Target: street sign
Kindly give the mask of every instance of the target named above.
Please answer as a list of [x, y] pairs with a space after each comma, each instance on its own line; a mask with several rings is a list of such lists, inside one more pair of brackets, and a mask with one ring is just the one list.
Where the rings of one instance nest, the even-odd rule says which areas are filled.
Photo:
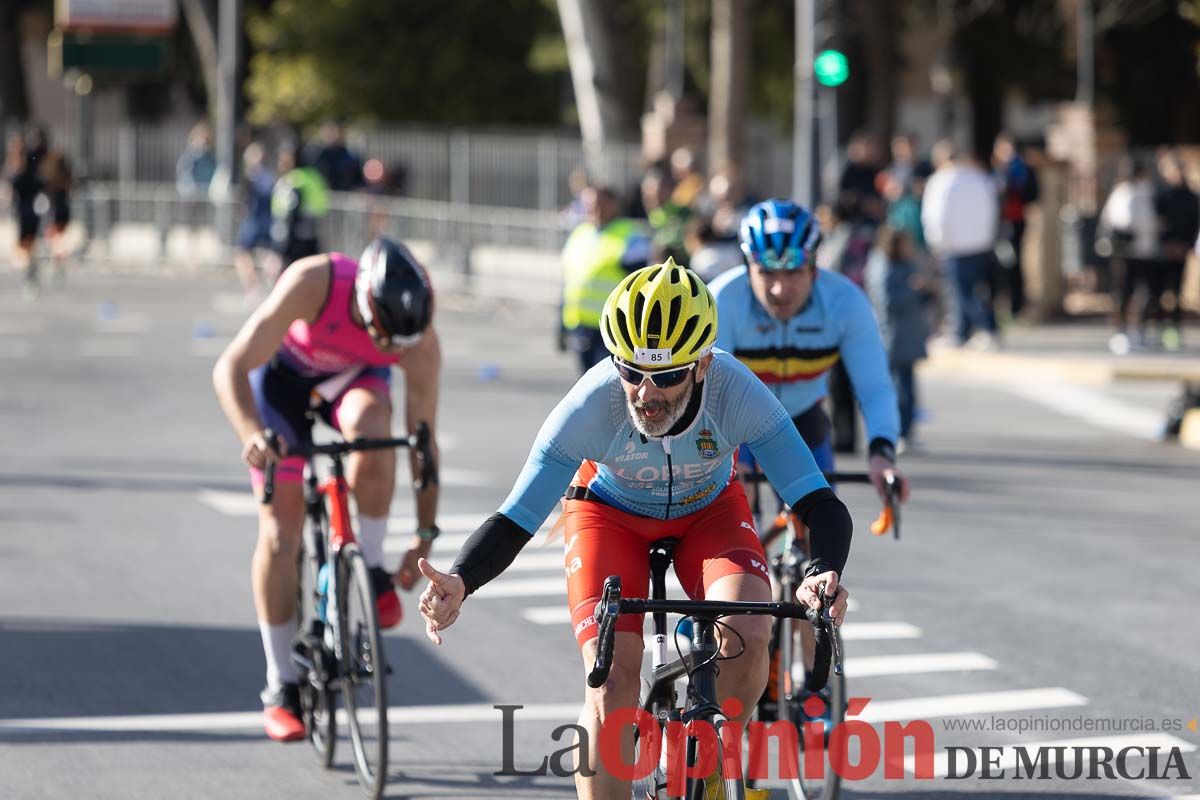
[[165, 73], [168, 67], [169, 41], [162, 37], [142, 37], [126, 35], [65, 33], [56, 29], [48, 38], [49, 74], [57, 79], [70, 69], [99, 77], [151, 77]]
[[849, 76], [849, 65], [845, 54], [837, 50], [828, 49], [822, 51], [815, 57], [813, 67], [815, 79], [821, 84], [830, 87], [837, 87], [846, 81]]
[[64, 32], [76, 32], [80, 31], [150, 35], [166, 35], [175, 29], [177, 16], [177, 0], [58, 0], [55, 4], [55, 25]]

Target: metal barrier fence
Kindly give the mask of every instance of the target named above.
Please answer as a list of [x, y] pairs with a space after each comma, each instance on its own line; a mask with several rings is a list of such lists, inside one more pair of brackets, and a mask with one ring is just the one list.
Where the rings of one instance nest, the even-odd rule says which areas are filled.
[[[374, 235], [387, 234], [407, 242], [433, 272], [440, 290], [463, 290], [495, 298], [511, 298], [554, 305], [559, 299], [561, 267], [558, 254], [569, 232], [565, 220], [555, 212], [380, 197], [362, 193], [332, 194], [329, 213], [321, 222], [322, 249], [357, 254]], [[217, 237], [218, 203], [179, 198], [172, 185], [150, 184], [91, 183], [72, 199], [76, 217], [68, 233], [81, 257], [152, 270], [186, 268], [230, 268], [232, 252]], [[238, 216], [241, 208], [228, 208]]]
[[[570, 173], [586, 164], [581, 139], [559, 131], [499, 132], [458, 129], [438, 129], [409, 126], [349, 129], [348, 146], [362, 158], [378, 158], [388, 169], [404, 171], [403, 196], [415, 199], [545, 210], [560, 210], [572, 199], [569, 184]], [[94, 180], [137, 184], [175, 182], [177, 162], [186, 145], [190, 126], [127, 123], [116, 126], [98, 126], [90, 132], [92, 156], [89, 176]], [[763, 126], [751, 126], [747, 136], [745, 179], [759, 197], [790, 193], [791, 153], [790, 140]], [[606, 150], [600, 172], [604, 180], [622, 191], [634, 190], [643, 170], [640, 145], [631, 142], [613, 144]], [[76, 152], [71, 131], [53, 131], [51, 139], [69, 152]]]

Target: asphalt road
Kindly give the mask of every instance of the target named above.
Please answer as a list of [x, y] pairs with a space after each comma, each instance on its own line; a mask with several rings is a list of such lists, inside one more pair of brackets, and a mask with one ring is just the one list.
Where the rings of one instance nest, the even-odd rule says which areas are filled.
[[[232, 280], [82, 274], [34, 304], [21, 303], [15, 275], [0, 276], [0, 798], [359, 798], [344, 739], [334, 770], [321, 771], [305, 745], [279, 746], [262, 736], [257, 697], [264, 667], [248, 582], [255, 513], [237, 445], [211, 394], [209, 368], [243, 317]], [[940, 749], [1060, 742], [1151, 746], [1178, 747], [1190, 780], [1012, 780], [885, 780], [881, 772], [847, 785], [844, 797], [1200, 797], [1200, 736], [1183, 726], [1200, 715], [1200, 525], [1200, 454], [1154, 443], [1075, 412], [1070, 399], [1019, 379], [978, 383], [939, 373], [923, 380], [923, 450], [903, 460], [915, 486], [899, 543], [866, 533], [877, 504], [862, 488], [845, 489], [858, 531], [846, 579], [856, 603], [846, 628], [850, 695], [870, 699], [864, 715], [882, 732], [884, 720], [929, 720]], [[502, 776], [501, 716], [493, 704], [517, 704], [513, 765], [526, 771], [566, 745], [551, 738], [556, 727], [573, 721], [581, 693], [581, 665], [566, 616], [559, 545], [528, 547], [510, 571], [469, 604], [441, 649], [425, 640], [409, 595], [407, 620], [388, 637], [393, 747], [390, 798], [573, 797], [569, 778]], [[447, 566], [465, 535], [503, 499], [543, 418], [573, 381], [573, 364], [552, 349], [547, 311], [445, 298], [438, 316], [446, 353], [441, 421], [444, 459], [443, 529], [434, 563]], [[1165, 403], [1170, 387], [1142, 386], [1088, 394], [1149, 415]], [[403, 485], [397, 493], [389, 554], [394, 560], [411, 530], [411, 496]], [[964, 721], [993, 728], [968, 732], [946, 728]], [[1024, 723], [1040, 731], [995, 730]]]

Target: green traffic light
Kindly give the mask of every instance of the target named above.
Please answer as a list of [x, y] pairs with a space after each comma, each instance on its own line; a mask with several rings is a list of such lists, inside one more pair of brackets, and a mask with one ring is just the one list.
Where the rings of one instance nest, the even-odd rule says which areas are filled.
[[845, 54], [837, 50], [830, 49], [822, 51], [815, 57], [813, 67], [816, 80], [823, 85], [831, 87], [839, 86], [849, 78], [849, 65]]

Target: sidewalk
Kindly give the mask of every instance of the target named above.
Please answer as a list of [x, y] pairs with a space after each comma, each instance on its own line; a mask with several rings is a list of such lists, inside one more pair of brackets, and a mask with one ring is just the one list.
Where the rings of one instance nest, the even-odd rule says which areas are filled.
[[1200, 380], [1200, 324], [1184, 325], [1184, 348], [1174, 353], [1150, 349], [1119, 357], [1108, 350], [1111, 328], [1098, 322], [1069, 320], [1058, 323], [1013, 326], [1004, 331], [1002, 347], [997, 351], [983, 351], [972, 349], [930, 345], [930, 357], [924, 368], [936, 371], [1000, 374], [1011, 372], [1028, 378], [1035, 373], [1051, 372], [1057, 377], [1082, 383], [1099, 384], [1121, 380]]
[[[1128, 387], [1155, 382], [1177, 386], [1181, 392], [1185, 382], [1200, 382], [1200, 323], [1184, 324], [1184, 347], [1176, 353], [1150, 349], [1123, 356], [1113, 355], [1107, 348], [1112, 329], [1096, 321], [1068, 320], [1060, 323], [1012, 326], [1005, 331], [1001, 348], [995, 352], [930, 343], [930, 357], [919, 366], [924, 374], [965, 377], [999, 383], [1061, 385], [1084, 387]], [[1200, 412], [1193, 412], [1198, 419], [1186, 426], [1182, 444], [1200, 450]]]

